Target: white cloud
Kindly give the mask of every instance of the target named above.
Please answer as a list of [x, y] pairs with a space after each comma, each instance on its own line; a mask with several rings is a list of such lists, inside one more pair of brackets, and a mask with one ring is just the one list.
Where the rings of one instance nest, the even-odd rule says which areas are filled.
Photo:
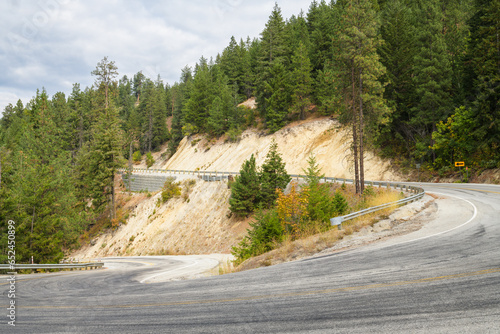
[[[182, 68], [186, 65], [193, 66], [202, 55], [206, 58], [214, 57], [227, 46], [233, 34], [237, 40], [258, 37], [268, 19], [275, 1], [261, 0], [250, 1], [236, 0], [149, 1], [99, 0], [12, 0], [0, 2], [0, 98], [0, 112], [9, 102], [14, 104], [21, 97], [25, 103], [36, 93], [36, 89], [45, 87], [51, 96], [59, 90], [69, 94], [73, 83], [78, 82], [83, 87], [92, 85], [93, 79], [90, 73], [104, 56], [116, 62], [120, 75], [132, 76], [140, 70], [153, 79], [159, 73], [164, 81], [172, 84], [179, 79]], [[280, 4], [284, 18], [299, 14], [301, 8], [306, 12], [310, 1], [289, 0]]]

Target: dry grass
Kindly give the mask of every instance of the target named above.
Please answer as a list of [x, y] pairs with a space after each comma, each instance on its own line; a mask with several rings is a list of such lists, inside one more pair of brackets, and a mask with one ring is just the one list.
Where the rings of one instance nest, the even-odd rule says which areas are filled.
[[233, 261], [229, 260], [225, 260], [227, 261], [222, 261], [216, 269], [218, 275], [223, 275], [229, 273], [235, 272], [235, 267]]

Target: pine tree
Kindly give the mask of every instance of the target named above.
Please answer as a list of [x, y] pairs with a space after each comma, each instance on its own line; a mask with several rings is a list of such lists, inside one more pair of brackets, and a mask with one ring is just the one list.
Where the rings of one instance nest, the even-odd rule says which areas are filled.
[[189, 66], [185, 66], [182, 70], [181, 79], [179, 83], [174, 84], [171, 90], [172, 106], [172, 120], [171, 139], [168, 148], [170, 154], [173, 155], [176, 150], [178, 145], [183, 138], [182, 129], [184, 122], [184, 114], [185, 104], [189, 99], [191, 92], [193, 80], [192, 75], [192, 71]]
[[326, 63], [334, 56], [333, 43], [338, 33], [343, 30], [339, 28], [340, 21], [338, 15], [339, 10], [342, 6], [338, 2], [334, 4], [333, 2], [328, 4], [323, 0], [320, 3], [313, 1], [310, 6], [307, 15], [307, 20], [310, 44], [309, 52], [312, 69], [312, 77], [315, 79], [319, 71], [323, 70]]
[[350, 111], [348, 118], [352, 124], [353, 150], [356, 192], [361, 194], [364, 189], [364, 160], [365, 122], [371, 128], [373, 134], [375, 125], [386, 122], [388, 111], [382, 96], [384, 90], [379, 78], [385, 73], [385, 69], [381, 63], [377, 51], [380, 44], [380, 40], [377, 34], [379, 22], [371, 0], [347, 0], [344, 5], [343, 23], [345, 28], [340, 35], [340, 59], [344, 65], [343, 81], [345, 89], [349, 94], [346, 98], [346, 111]]
[[271, 207], [277, 198], [276, 189], [284, 189], [290, 181], [291, 179], [286, 170], [284, 161], [278, 151], [278, 146], [275, 140], [273, 139], [270, 146], [270, 149], [262, 166], [259, 174], [259, 178], [261, 186], [260, 195], [260, 199], [264, 206]]
[[420, 137], [421, 145], [417, 146], [421, 154], [432, 153], [432, 160], [435, 160], [434, 152], [429, 152], [428, 146], [434, 143], [428, 141], [432, 132], [436, 130], [436, 124], [444, 119], [452, 112], [451, 85], [452, 72], [450, 60], [444, 35], [444, 19], [439, 0], [420, 0], [413, 3], [415, 16], [418, 20], [415, 27], [416, 49], [414, 60], [413, 81], [415, 88], [416, 98], [413, 105], [410, 123], [417, 131], [416, 136]]
[[28, 261], [31, 256], [39, 263], [55, 262], [63, 257], [62, 248], [70, 246], [86, 226], [86, 216], [81, 211], [75, 196], [76, 192], [74, 186], [70, 152], [65, 149], [66, 143], [63, 129], [58, 126], [56, 120], [60, 117], [53, 110], [46, 92], [42, 90], [31, 100], [26, 109], [26, 118], [20, 119], [21, 135], [10, 143], [12, 150], [10, 156], [12, 164], [7, 166], [8, 175], [5, 184], [10, 189], [1, 190], [8, 198], [1, 201], [0, 206], [4, 206], [10, 215], [9, 219], [16, 221], [16, 233], [18, 237], [16, 244], [16, 255], [19, 262]]
[[286, 123], [286, 118], [291, 102], [291, 98], [290, 75], [282, 63], [277, 62], [272, 65], [270, 72], [270, 79], [265, 84], [265, 89], [264, 93], [270, 97], [265, 99], [266, 105], [266, 126], [273, 132], [275, 132], [282, 128]]
[[184, 126], [190, 125], [194, 133], [201, 131], [203, 133], [206, 129], [206, 124], [209, 114], [209, 108], [213, 98], [211, 86], [212, 78], [209, 67], [206, 60], [202, 57], [196, 67], [195, 74], [190, 92], [190, 96], [185, 105], [183, 110], [184, 116]]
[[[235, 104], [233, 103], [230, 88], [228, 85], [228, 79], [225, 74], [220, 71], [216, 75], [216, 77], [213, 88], [215, 96], [211, 104], [209, 112], [209, 119], [208, 117], [206, 128], [209, 133], [216, 136], [220, 136], [229, 129], [231, 119], [236, 112]], [[232, 86], [236, 88], [236, 98], [238, 99], [237, 87], [238, 87], [235, 81]]]
[[312, 91], [311, 66], [307, 52], [306, 46], [301, 42], [292, 59], [292, 68], [293, 68], [291, 84], [293, 93], [291, 110], [299, 113], [300, 120], [305, 120], [306, 112], [311, 104], [310, 96]]
[[306, 176], [307, 186], [304, 190], [308, 195], [307, 210], [308, 216], [311, 221], [326, 224], [324, 227], [328, 227], [329, 219], [333, 217], [334, 209], [329, 193], [329, 188], [327, 184], [320, 183], [320, 180], [325, 176], [321, 172], [315, 156], [311, 154], [308, 159], [308, 168], [304, 172]]
[[415, 143], [415, 138], [412, 132], [413, 127], [409, 124], [411, 112], [411, 104], [414, 98], [413, 73], [415, 46], [412, 12], [409, 6], [402, 0], [394, 0], [386, 3], [382, 11], [382, 15], [383, 23], [381, 27], [381, 37], [384, 41], [379, 50], [381, 57], [381, 61], [387, 70], [386, 74], [382, 79], [388, 84], [385, 88], [384, 96], [392, 108], [393, 112], [390, 116], [389, 121], [382, 129], [382, 133], [379, 141], [384, 143], [391, 155], [394, 152], [395, 146], [404, 145], [407, 153], [410, 153]]
[[[118, 74], [117, 69], [113, 61], [108, 61], [105, 56], [92, 74], [96, 76], [96, 84], [99, 84], [98, 97], [96, 108], [97, 120], [93, 125], [91, 130], [92, 138], [88, 144], [86, 150], [82, 150], [80, 158], [80, 170], [82, 174], [82, 181], [88, 188], [88, 194], [92, 200], [92, 204], [97, 212], [102, 212], [107, 208], [109, 212], [110, 221], [114, 222], [115, 216], [115, 189], [114, 180], [116, 172], [122, 163], [121, 158], [122, 136], [119, 121], [118, 112], [109, 97], [109, 86], [113, 85], [116, 86], [114, 79]], [[104, 104], [102, 102], [104, 96]]]
[[99, 88], [103, 85], [104, 91], [104, 108], [108, 109], [110, 102], [109, 90], [113, 82], [115, 77], [118, 75], [117, 68], [113, 61], [108, 61], [107, 57], [104, 57], [97, 65], [95, 70], [92, 71], [92, 75], [96, 76], [96, 87]]
[[236, 177], [235, 181], [232, 185], [231, 190], [231, 196], [229, 200], [230, 207], [229, 208], [232, 212], [239, 216], [247, 216], [254, 211], [260, 200], [259, 195], [260, 187], [255, 158], [253, 153], [249, 160], [247, 160], [243, 163], [240, 171], [240, 175]]
[[[259, 47], [259, 53], [256, 83], [257, 88], [256, 97], [258, 107], [262, 114], [267, 117], [267, 112], [273, 112], [273, 118], [276, 118], [276, 113], [281, 113], [281, 110], [276, 110], [276, 106], [269, 106], [269, 101], [274, 93], [280, 94], [274, 90], [281, 89], [270, 83], [277, 75], [276, 71], [282, 71], [286, 72], [286, 67], [288, 64], [288, 60], [286, 57], [287, 52], [285, 42], [285, 23], [281, 14], [281, 10], [276, 2], [275, 5], [264, 30], [261, 32], [261, 41]], [[268, 108], [272, 108], [272, 111], [268, 111]]]
[[475, 15], [470, 19], [471, 35], [469, 49], [469, 81], [474, 83], [472, 89], [474, 102], [473, 107], [478, 128], [474, 131], [479, 139], [478, 145], [485, 166], [492, 167], [498, 166], [500, 159], [499, 149], [500, 145], [500, 38], [500, 0], [477, 0], [475, 4]]
[[228, 83], [231, 87], [234, 84], [240, 85], [241, 78], [243, 69], [241, 65], [244, 58], [234, 36], [232, 36], [229, 45], [224, 50], [221, 56], [220, 63], [221, 69], [228, 78]]

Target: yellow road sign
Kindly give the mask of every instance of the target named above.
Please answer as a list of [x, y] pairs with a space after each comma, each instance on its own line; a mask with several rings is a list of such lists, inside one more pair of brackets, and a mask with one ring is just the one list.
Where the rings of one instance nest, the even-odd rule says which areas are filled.
[[463, 161], [461, 162], [455, 162], [455, 167], [461, 167], [465, 166], [464, 162]]

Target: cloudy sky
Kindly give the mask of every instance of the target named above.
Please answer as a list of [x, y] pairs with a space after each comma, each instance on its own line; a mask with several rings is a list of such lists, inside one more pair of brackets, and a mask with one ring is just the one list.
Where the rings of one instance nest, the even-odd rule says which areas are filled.
[[[214, 57], [227, 46], [232, 35], [237, 39], [258, 37], [268, 19], [274, 5], [275, 0], [183, 0], [2, 0], [0, 6], [0, 113], [8, 103], [15, 104], [20, 97], [25, 104], [32, 98], [38, 88], [44, 87], [51, 96], [59, 90], [70, 95], [73, 83], [80, 83], [82, 88], [93, 85], [93, 78], [90, 73], [105, 55], [117, 65], [120, 77], [126, 75], [130, 77], [142, 70], [147, 77], [156, 78], [158, 73], [164, 81], [172, 84], [179, 79], [182, 68], [186, 65], [193, 66], [203, 54], [206, 58]], [[308, 10], [311, 0], [278, 0], [284, 19]]]

